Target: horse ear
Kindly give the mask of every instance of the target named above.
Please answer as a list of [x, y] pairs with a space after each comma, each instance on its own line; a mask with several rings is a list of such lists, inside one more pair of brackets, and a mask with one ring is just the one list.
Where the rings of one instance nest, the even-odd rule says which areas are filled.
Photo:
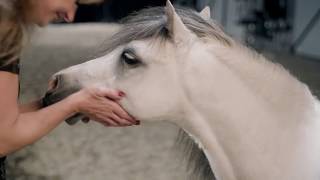
[[210, 20], [211, 18], [211, 10], [209, 6], [207, 6], [200, 12], [200, 16], [204, 19], [206, 20]]
[[176, 43], [185, 41], [186, 40], [191, 39], [191, 37], [195, 36], [184, 24], [181, 19], [176, 12], [175, 9], [171, 3], [170, 0], [167, 0], [167, 5], [166, 3], [165, 11], [167, 18], [167, 27], [166, 27], [168, 30], [173, 39]]

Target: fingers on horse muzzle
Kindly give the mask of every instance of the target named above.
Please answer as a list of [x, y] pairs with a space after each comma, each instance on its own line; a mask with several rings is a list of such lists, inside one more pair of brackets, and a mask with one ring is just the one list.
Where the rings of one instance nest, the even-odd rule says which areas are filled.
[[[50, 85], [49, 89], [42, 100], [42, 106], [45, 107], [49, 106], [58, 102], [64, 99], [70, 95], [80, 90], [81, 88], [78, 86], [72, 86], [65, 83], [62, 75], [60, 75], [53, 77], [53, 80], [49, 83]], [[78, 114], [75, 115], [67, 119], [66, 122], [70, 125], [72, 125], [78, 122], [83, 116], [84, 115]]]

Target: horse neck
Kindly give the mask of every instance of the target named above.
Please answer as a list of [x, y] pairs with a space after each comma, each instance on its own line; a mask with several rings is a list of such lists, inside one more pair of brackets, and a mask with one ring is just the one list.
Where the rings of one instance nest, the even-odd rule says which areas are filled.
[[267, 61], [262, 57], [241, 46], [236, 46], [231, 48], [215, 47], [211, 49], [214, 61], [203, 63], [192, 64], [192, 76], [185, 76], [186, 96], [185, 103], [186, 116], [185, 121], [178, 122], [202, 147], [218, 180], [227, 180], [280, 179], [284, 180], [307, 179], [319, 179], [320, 162], [315, 159], [320, 160], [320, 140], [320, 116], [319, 105], [306, 86], [297, 80], [279, 66]]

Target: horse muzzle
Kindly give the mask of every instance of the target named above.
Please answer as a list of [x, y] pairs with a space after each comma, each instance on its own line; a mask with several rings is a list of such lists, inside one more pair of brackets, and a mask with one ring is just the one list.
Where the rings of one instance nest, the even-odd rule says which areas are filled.
[[[64, 99], [70, 95], [80, 90], [81, 88], [77, 85], [73, 85], [67, 84], [65, 80], [64, 79], [63, 75], [56, 75], [50, 80], [49, 84], [49, 88], [44, 97], [42, 100], [42, 105], [43, 107], [47, 107], [56, 103]], [[80, 114], [77, 114], [66, 120], [66, 122], [70, 125], [72, 125], [78, 122], [81, 117], [84, 117]]]

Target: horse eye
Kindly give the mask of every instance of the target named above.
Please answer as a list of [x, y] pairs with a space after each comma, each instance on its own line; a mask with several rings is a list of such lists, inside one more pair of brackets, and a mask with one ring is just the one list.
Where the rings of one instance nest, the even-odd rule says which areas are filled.
[[135, 66], [140, 64], [141, 63], [132, 53], [128, 52], [123, 52], [121, 56], [121, 58], [124, 64], [128, 65], [129, 66]]

